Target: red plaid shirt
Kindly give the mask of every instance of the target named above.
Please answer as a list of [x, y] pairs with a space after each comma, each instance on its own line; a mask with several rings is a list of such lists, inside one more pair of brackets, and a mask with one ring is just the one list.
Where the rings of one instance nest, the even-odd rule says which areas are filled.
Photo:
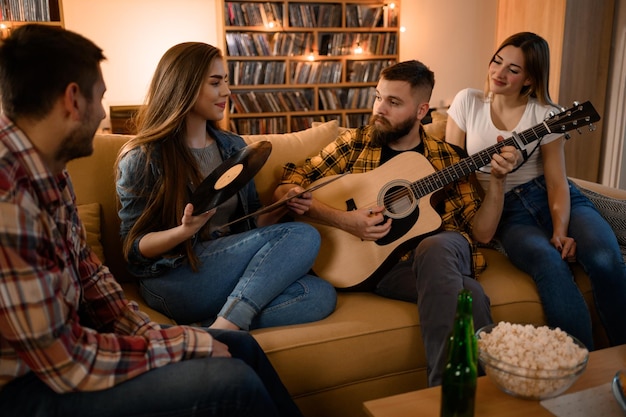
[[[106, 389], [147, 371], [183, 359], [207, 354], [211, 336], [205, 331], [183, 326], [175, 326], [163, 329], [138, 310], [136, 303], [126, 300], [121, 288], [108, 270], [86, 244], [85, 231], [77, 213], [73, 189], [67, 171], [53, 177], [27, 137], [7, 118], [0, 116], [0, 389], [10, 381], [32, 371], [57, 393]], [[79, 308], [82, 316], [88, 319], [89, 327], [79, 320]]]

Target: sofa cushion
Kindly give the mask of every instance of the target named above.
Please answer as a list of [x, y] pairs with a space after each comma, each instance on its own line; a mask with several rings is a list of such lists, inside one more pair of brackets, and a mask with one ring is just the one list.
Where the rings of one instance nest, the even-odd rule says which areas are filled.
[[300, 165], [309, 157], [315, 154], [339, 135], [339, 127], [336, 119], [304, 130], [296, 132], [281, 134], [249, 135], [241, 135], [248, 144], [268, 139], [272, 144], [272, 151], [267, 161], [255, 177], [255, 183], [262, 205], [269, 205], [273, 200], [273, 193], [282, 175], [282, 168], [288, 161]]
[[432, 111], [431, 114], [431, 122], [423, 125], [425, 130], [429, 135], [434, 137], [440, 140], [443, 140], [445, 136], [446, 125], [447, 119], [447, 114], [439, 111]]
[[106, 264], [103, 247], [101, 241], [101, 207], [99, 203], [90, 203], [88, 204], [77, 205], [78, 213], [85, 229], [87, 243], [102, 262]]

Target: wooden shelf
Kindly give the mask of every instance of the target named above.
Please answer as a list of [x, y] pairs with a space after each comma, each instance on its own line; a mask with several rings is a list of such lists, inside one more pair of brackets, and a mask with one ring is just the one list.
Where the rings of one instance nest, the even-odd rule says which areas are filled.
[[[400, 5], [398, 1], [364, 0], [321, 0], [313, 2], [292, 0], [262, 1], [253, 0], [220, 0], [218, 6], [224, 15], [222, 48], [228, 68], [232, 95], [225, 122], [229, 129], [241, 134], [282, 133], [309, 127], [312, 122], [337, 119], [342, 126], [350, 126], [369, 118], [380, 71], [386, 66], [398, 62], [399, 40], [398, 14]], [[321, 26], [327, 22], [333, 23], [330, 27]]]
[[0, 40], [8, 37], [13, 29], [23, 25], [33, 23], [58, 26], [64, 27], [62, 0], [48, 0], [48, 10], [40, 9], [41, 0], [13, 0], [12, 2], [4, 1], [0, 7]]

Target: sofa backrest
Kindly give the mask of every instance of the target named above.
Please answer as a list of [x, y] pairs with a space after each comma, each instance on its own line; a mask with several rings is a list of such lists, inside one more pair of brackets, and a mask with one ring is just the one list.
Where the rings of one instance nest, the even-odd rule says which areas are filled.
[[257, 174], [255, 178], [255, 184], [263, 205], [271, 204], [274, 191], [282, 174], [282, 167], [288, 162], [292, 162], [298, 165], [303, 163], [308, 158], [316, 154], [325, 146], [336, 138], [340, 132], [337, 120], [333, 120], [325, 123], [316, 124], [311, 128], [302, 131], [280, 134], [250, 135], [241, 135], [248, 144], [263, 140], [269, 140], [272, 144], [272, 151], [264, 166]]
[[[120, 222], [117, 213], [114, 165], [118, 152], [122, 146], [132, 136], [120, 135], [103, 135], [97, 134], [94, 139], [94, 151], [91, 156], [70, 161], [67, 167], [73, 182], [79, 208], [94, 203], [100, 204], [100, 238], [104, 255], [104, 261], [120, 282], [129, 281], [122, 255], [119, 233], [119, 226]], [[81, 213], [82, 221], [86, 223], [83, 213]], [[93, 248], [94, 243], [90, 242]]]

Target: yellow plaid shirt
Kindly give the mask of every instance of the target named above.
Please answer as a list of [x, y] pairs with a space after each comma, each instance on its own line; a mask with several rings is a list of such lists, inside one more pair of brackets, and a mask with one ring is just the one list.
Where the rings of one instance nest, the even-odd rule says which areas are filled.
[[[289, 162], [284, 168], [281, 184], [295, 184], [305, 187], [309, 184], [323, 177], [340, 174], [349, 171], [353, 173], [362, 173], [370, 171], [380, 166], [382, 148], [375, 146], [371, 143], [371, 129], [368, 125], [357, 129], [349, 129], [345, 131], [333, 142], [328, 145], [316, 155], [308, 159], [304, 165], [298, 167]], [[486, 268], [486, 260], [471, 237], [474, 216], [480, 205], [481, 199], [479, 191], [472, 181], [468, 177], [464, 177], [448, 185], [443, 188], [444, 198], [436, 205], [435, 209], [441, 216], [443, 230], [456, 231], [460, 233], [467, 239], [471, 246], [473, 257], [473, 269], [475, 278]], [[420, 133], [424, 147], [424, 155], [437, 171], [462, 160], [458, 149], [443, 141], [431, 137], [420, 126]]]

